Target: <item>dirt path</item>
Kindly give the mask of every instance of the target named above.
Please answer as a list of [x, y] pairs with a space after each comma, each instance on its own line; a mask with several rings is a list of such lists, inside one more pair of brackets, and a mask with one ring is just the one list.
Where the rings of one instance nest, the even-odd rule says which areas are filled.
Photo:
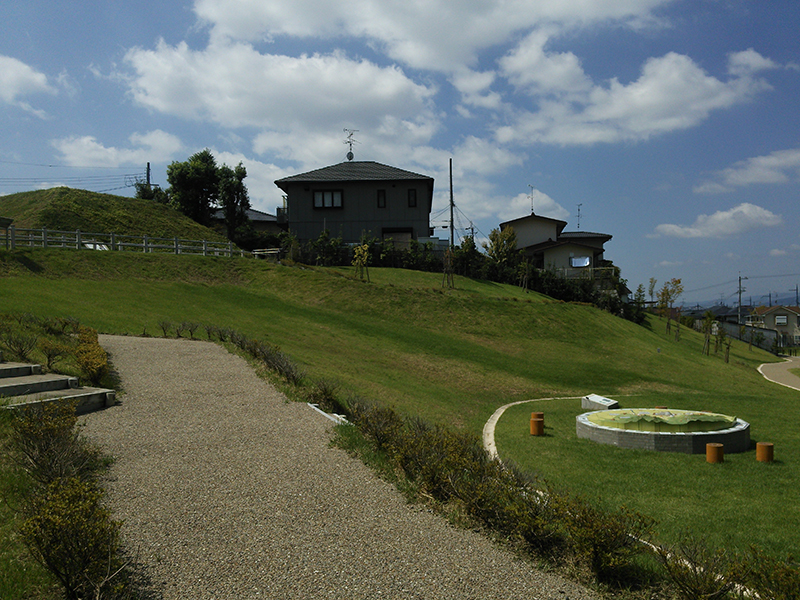
[[109, 492], [116, 517], [124, 520], [123, 535], [127, 546], [136, 550], [150, 580], [152, 597], [168, 599], [326, 598], [345, 599], [371, 598], [588, 600], [593, 594], [572, 583], [536, 570], [476, 532], [458, 529], [426, 510], [407, 505], [394, 488], [379, 479], [359, 461], [329, 445], [331, 422], [301, 403], [290, 403], [240, 359], [214, 344], [184, 340], [101, 336], [101, 343], [109, 352], [122, 380], [121, 405], [85, 417], [86, 432], [115, 457]]
[[784, 362], [778, 363], [765, 363], [759, 366], [758, 370], [766, 379], [787, 387], [800, 391], [800, 377], [788, 371], [791, 369], [800, 369], [800, 357], [787, 357]]

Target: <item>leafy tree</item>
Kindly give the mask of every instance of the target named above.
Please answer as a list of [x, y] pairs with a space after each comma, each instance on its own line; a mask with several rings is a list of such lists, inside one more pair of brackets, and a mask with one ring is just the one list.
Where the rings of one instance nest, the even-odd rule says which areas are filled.
[[667, 321], [666, 330], [668, 334], [671, 330], [671, 321], [673, 304], [683, 292], [683, 286], [680, 278], [672, 278], [669, 282], [665, 282], [663, 287], [658, 293], [658, 306], [662, 315], [666, 317]]
[[169, 194], [158, 185], [152, 185], [138, 180], [134, 185], [136, 192], [134, 197], [139, 199], [152, 200], [166, 205], [169, 201]]
[[247, 177], [246, 169], [241, 162], [233, 169], [224, 164], [217, 169], [219, 184], [219, 200], [224, 213], [224, 220], [228, 238], [233, 240], [237, 230], [248, 222], [248, 218], [246, 212], [250, 207], [248, 192], [243, 180]]
[[648, 290], [650, 298], [651, 303], [654, 302], [654, 298], [656, 285], [657, 283], [657, 279], [653, 277], [652, 276], [649, 280], [649, 285]]
[[454, 272], [463, 276], [474, 278], [479, 278], [485, 258], [478, 249], [475, 243], [474, 236], [465, 236], [462, 240], [460, 245], [453, 248], [453, 264]]
[[210, 150], [207, 148], [189, 157], [185, 162], [172, 162], [167, 169], [167, 177], [170, 187], [168, 191], [172, 203], [182, 212], [197, 222], [207, 226], [210, 222], [211, 208], [218, 206], [219, 194], [219, 183], [220, 179], [216, 161]]
[[522, 254], [517, 248], [517, 240], [515, 230], [511, 227], [507, 227], [501, 230], [493, 229], [489, 235], [489, 242], [483, 244], [489, 262], [490, 278], [502, 282], [511, 282], [515, 279], [517, 267], [522, 258]]

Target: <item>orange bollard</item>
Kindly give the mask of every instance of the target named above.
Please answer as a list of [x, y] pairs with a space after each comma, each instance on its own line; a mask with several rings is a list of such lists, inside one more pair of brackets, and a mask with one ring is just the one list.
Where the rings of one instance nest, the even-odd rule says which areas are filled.
[[540, 436], [544, 435], [544, 419], [540, 418], [531, 418], [530, 423], [530, 434], [533, 436]]
[[756, 460], [759, 462], [765, 462], [769, 463], [773, 462], [774, 458], [774, 452], [773, 443], [761, 442], [756, 443]]
[[719, 443], [707, 443], [706, 446], [706, 459], [708, 463], [720, 463], [724, 462], [724, 448], [723, 444]]

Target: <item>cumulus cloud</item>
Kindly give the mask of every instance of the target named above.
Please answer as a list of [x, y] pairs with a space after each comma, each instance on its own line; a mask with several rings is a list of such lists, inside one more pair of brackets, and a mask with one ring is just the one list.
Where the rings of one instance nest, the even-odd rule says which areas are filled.
[[795, 180], [800, 176], [800, 148], [772, 152], [768, 155], [748, 158], [714, 174], [710, 180], [695, 186], [694, 191], [698, 193], [716, 193], [732, 191], [736, 188], [756, 184], [777, 184]]
[[356, 114], [366, 125], [375, 126], [382, 116], [388, 114], [409, 118], [429, 117], [428, 102], [435, 90], [410, 80], [397, 66], [382, 67], [363, 59], [351, 59], [338, 52], [296, 57], [261, 53], [248, 43], [214, 44], [201, 51], [191, 50], [184, 41], [172, 47], [161, 40], [153, 51], [135, 47], [126, 54], [125, 61], [133, 70], [129, 85], [135, 102], [166, 114], [211, 120], [225, 127], [252, 127], [287, 130], [293, 125], [304, 124], [310, 128], [350, 122]]
[[61, 160], [64, 164], [72, 166], [81, 166], [114, 167], [124, 165], [143, 165], [148, 162], [167, 162], [175, 158], [176, 154], [184, 148], [180, 139], [173, 135], [160, 130], [155, 130], [143, 134], [135, 133], [128, 138], [132, 146], [128, 148], [106, 147], [93, 136], [76, 136], [52, 140], [51, 145], [61, 153]]
[[684, 238], [722, 238], [742, 233], [756, 228], [771, 227], [782, 224], [782, 218], [766, 209], [749, 203], [743, 203], [727, 211], [719, 211], [711, 215], [700, 214], [693, 224], [689, 226], [670, 224], [661, 224], [656, 227], [656, 233], [661, 235]]
[[481, 50], [504, 43], [514, 34], [546, 22], [561, 27], [573, 27], [612, 20], [632, 24], [653, 20], [653, 11], [673, 0], [621, 0], [598, 2], [582, 0], [541, 0], [533, 3], [527, 0], [467, 0], [459, 2], [448, 0], [429, 0], [425, 2], [402, 2], [395, 0], [353, 0], [349, 2], [331, 2], [326, 0], [195, 0], [195, 13], [211, 27], [212, 38], [251, 41], [269, 40], [282, 36], [338, 39], [344, 37], [360, 38], [384, 51], [391, 59], [415, 68], [449, 72], [464, 65], [474, 65]]
[[10, 105], [14, 106], [41, 118], [47, 117], [45, 112], [34, 108], [26, 101], [21, 98], [28, 96], [43, 93], [54, 95], [58, 92], [48, 81], [47, 76], [15, 58], [7, 56], [0, 55], [0, 101]]
[[[750, 101], [756, 94], [770, 88], [766, 81], [748, 76], [736, 76], [725, 82], [708, 74], [689, 57], [673, 52], [646, 61], [638, 79], [626, 84], [614, 78], [606, 85], [590, 84], [576, 58], [569, 54], [549, 55], [544, 51], [545, 37], [538, 37], [535, 42], [542, 46], [535, 52], [528, 48], [531, 64], [520, 59], [521, 53], [508, 55], [504, 63], [508, 77], [532, 89], [538, 102], [537, 110], [524, 110], [519, 112], [513, 125], [498, 128], [496, 135], [502, 142], [522, 142], [532, 140], [563, 145], [589, 145], [602, 142], [641, 141], [653, 136], [696, 126], [708, 117], [711, 112]], [[540, 61], [563, 75], [554, 79], [555, 84], [526, 74], [529, 65], [532, 71]]]
[[533, 212], [537, 215], [562, 220], [566, 220], [570, 215], [569, 211], [559, 204], [552, 198], [543, 192], [535, 188], [528, 194], [520, 193], [509, 201], [507, 205], [497, 213], [500, 219], [505, 221], [509, 220], [530, 214], [533, 206]]

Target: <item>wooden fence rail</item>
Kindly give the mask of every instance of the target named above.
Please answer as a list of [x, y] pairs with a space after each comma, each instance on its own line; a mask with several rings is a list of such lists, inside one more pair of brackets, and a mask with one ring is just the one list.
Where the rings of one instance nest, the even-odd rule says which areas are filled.
[[250, 252], [235, 248], [232, 242], [218, 242], [203, 240], [188, 240], [177, 238], [164, 238], [145, 236], [120, 235], [112, 233], [93, 233], [77, 231], [60, 231], [44, 229], [28, 229], [16, 228], [12, 225], [6, 229], [5, 244], [6, 249], [26, 247], [83, 249], [113, 251], [134, 251], [146, 253], [156, 252], [210, 256], [253, 256]]

